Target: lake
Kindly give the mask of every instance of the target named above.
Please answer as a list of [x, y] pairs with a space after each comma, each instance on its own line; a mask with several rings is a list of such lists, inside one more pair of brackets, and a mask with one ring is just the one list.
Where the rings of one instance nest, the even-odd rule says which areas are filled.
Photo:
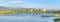
[[58, 17], [54, 17], [52, 14], [54, 13], [35, 13], [23, 12], [18, 12], [14, 14], [0, 14], [0, 22], [54, 22], [54, 18], [56, 18]]

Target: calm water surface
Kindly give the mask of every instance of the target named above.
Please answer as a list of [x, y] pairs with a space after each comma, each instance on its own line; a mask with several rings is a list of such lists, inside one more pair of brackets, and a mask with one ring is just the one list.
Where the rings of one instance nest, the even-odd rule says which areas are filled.
[[18, 12], [15, 14], [0, 14], [0, 22], [54, 22], [53, 18], [54, 20], [54, 18], [52, 14], [53, 13], [30, 13], [26, 12], [28, 13], [24, 12], [26, 13], [22, 12], [20, 13]]

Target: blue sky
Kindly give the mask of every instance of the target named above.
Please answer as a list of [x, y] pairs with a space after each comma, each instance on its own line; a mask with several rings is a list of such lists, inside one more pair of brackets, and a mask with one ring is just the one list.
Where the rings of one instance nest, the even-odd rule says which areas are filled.
[[60, 0], [0, 0], [0, 6], [3, 6], [14, 7], [14, 8], [17, 7], [29, 8], [42, 8], [53, 9], [60, 9], [59, 6], [60, 8]]

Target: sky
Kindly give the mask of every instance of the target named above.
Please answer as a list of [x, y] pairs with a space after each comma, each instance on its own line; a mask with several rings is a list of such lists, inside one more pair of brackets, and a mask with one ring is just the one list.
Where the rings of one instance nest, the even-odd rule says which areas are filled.
[[60, 0], [0, 0], [0, 6], [4, 6], [16, 8], [16, 7], [19, 8], [19, 7], [24, 8], [41, 8], [52, 9], [60, 9]]

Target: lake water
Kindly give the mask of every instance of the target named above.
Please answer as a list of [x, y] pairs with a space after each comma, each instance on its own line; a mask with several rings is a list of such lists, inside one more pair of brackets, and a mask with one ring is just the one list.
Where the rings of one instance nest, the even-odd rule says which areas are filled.
[[34, 13], [22, 12], [20, 13], [18, 12], [14, 14], [0, 14], [0, 22], [54, 22], [54, 18], [55, 18], [57, 17], [53, 17], [52, 13]]

